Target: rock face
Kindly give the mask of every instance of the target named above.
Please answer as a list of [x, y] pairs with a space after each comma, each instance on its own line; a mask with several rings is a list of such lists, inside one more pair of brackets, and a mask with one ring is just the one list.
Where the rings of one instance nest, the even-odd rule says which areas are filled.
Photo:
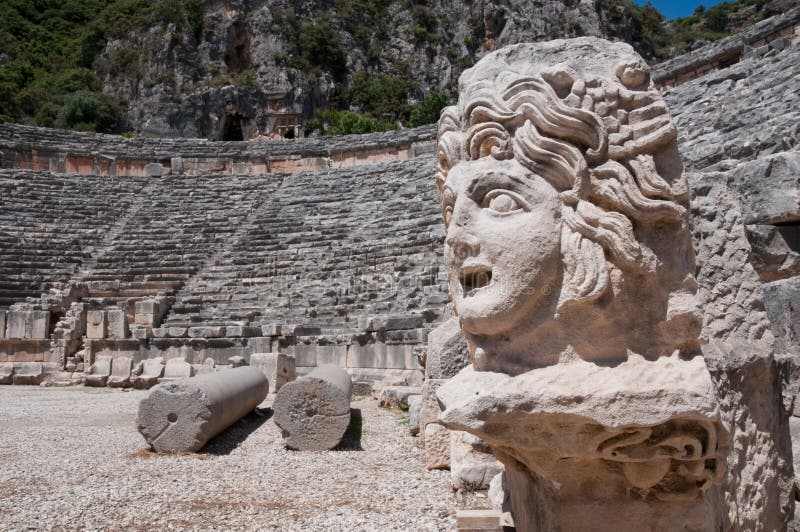
[[299, 135], [302, 118], [309, 118], [316, 107], [326, 108], [332, 96], [342, 93], [358, 73], [374, 77], [401, 72], [405, 82], [411, 80], [419, 94], [431, 88], [443, 90], [453, 87], [462, 69], [495, 48], [518, 42], [544, 40], [562, 36], [623, 34], [626, 23], [614, 5], [585, 0], [570, 2], [546, 0], [532, 8], [529, 2], [513, 0], [500, 4], [483, 0], [475, 2], [431, 2], [411, 5], [398, 1], [379, 2], [366, 7], [352, 3], [334, 7], [294, 0], [234, 1], [204, 4], [202, 13], [192, 13], [192, 20], [164, 23], [145, 31], [133, 29], [110, 40], [96, 63], [105, 92], [130, 102], [129, 123], [139, 132], [161, 136], [200, 137], [221, 140], [245, 140], [257, 134], [284, 136]]
[[722, 522], [714, 487], [723, 481], [730, 435], [721, 421], [712, 378], [699, 346], [701, 323], [688, 218], [688, 189], [677, 150], [677, 132], [662, 98], [650, 80], [649, 69], [628, 45], [587, 38], [508, 47], [488, 56], [461, 76], [459, 105], [444, 110], [439, 125], [437, 175], [445, 226], [445, 257], [451, 296], [474, 363], [439, 388], [436, 395], [445, 408], [438, 420], [448, 428], [467, 431], [485, 440], [505, 467], [514, 520], [517, 530], [684, 530], [716, 530]]

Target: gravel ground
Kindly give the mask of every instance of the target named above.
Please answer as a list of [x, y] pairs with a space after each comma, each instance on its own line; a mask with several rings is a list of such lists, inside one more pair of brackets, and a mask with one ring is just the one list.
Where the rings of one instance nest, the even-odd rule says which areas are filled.
[[486, 507], [485, 495], [458, 496], [449, 489], [448, 471], [426, 471], [423, 452], [403, 424], [404, 413], [381, 409], [373, 399], [360, 398], [352, 403], [356, 420], [360, 411], [361, 426], [353, 422], [341, 447], [329, 452], [303, 453], [285, 450], [279, 430], [270, 419], [269, 400], [261, 405], [263, 415], [250, 414], [207, 445], [201, 453], [189, 455], [154, 455], [134, 427], [138, 403], [146, 392], [83, 388], [51, 388], [4, 386], [0, 388], [0, 529], [151, 529], [368, 530], [453, 530], [457, 508]]

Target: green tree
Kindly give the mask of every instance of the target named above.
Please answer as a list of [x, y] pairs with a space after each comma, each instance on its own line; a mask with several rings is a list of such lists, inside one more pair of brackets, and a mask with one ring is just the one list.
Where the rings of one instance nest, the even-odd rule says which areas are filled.
[[409, 119], [409, 125], [412, 127], [417, 127], [422, 125], [434, 123], [438, 121], [442, 109], [452, 102], [446, 95], [432, 89], [412, 110]]

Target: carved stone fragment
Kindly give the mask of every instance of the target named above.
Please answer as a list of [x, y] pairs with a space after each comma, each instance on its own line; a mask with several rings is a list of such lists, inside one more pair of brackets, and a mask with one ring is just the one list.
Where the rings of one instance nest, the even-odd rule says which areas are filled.
[[696, 294], [694, 255], [688, 228], [688, 190], [676, 144], [677, 132], [661, 95], [651, 82], [647, 65], [628, 45], [589, 38], [510, 46], [490, 54], [460, 76], [458, 105], [445, 109], [439, 122], [437, 181], [446, 233], [445, 254], [451, 296], [473, 363], [439, 388], [437, 397], [445, 409], [438, 421], [450, 429], [467, 431], [484, 440], [504, 465], [514, 521], [518, 530], [714, 530], [718, 527], [709, 488], [721, 481], [730, 436], [720, 421], [711, 377], [700, 350], [701, 319]]

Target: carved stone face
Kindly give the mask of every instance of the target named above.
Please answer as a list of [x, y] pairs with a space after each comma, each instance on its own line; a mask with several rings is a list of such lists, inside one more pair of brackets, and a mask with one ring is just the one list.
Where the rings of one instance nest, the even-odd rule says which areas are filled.
[[460, 162], [450, 170], [442, 191], [442, 206], [446, 229], [445, 260], [449, 275], [450, 292], [464, 330], [474, 335], [495, 336], [511, 330], [521, 323], [543, 313], [551, 320], [560, 289], [561, 275], [560, 251], [561, 201], [555, 188], [513, 159], [499, 161], [491, 157], [480, 159]]

